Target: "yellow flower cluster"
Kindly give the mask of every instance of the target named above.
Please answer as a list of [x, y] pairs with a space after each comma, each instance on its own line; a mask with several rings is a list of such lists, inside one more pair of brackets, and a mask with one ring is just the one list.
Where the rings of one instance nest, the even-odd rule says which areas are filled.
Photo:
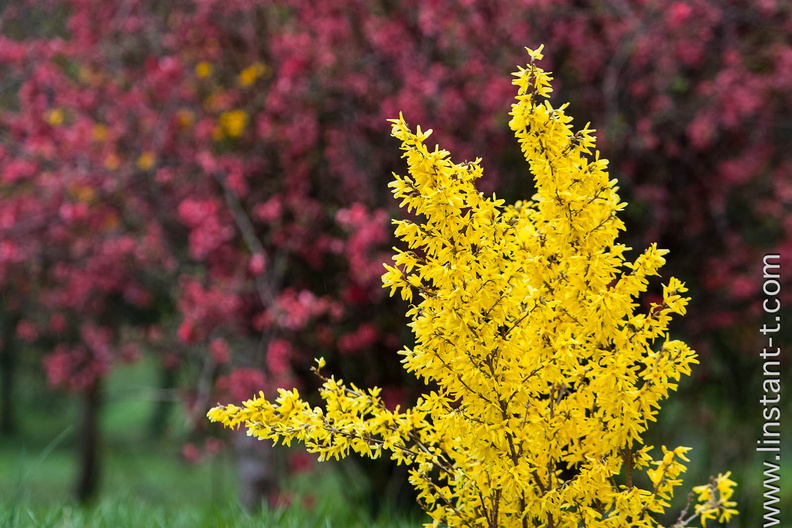
[[244, 110], [238, 109], [227, 111], [222, 113], [219, 118], [219, 125], [214, 129], [213, 134], [215, 140], [220, 140], [224, 137], [237, 138], [243, 135], [249, 120], [249, 115]]
[[322, 378], [325, 408], [312, 408], [294, 391], [282, 390], [272, 403], [261, 395], [239, 405], [219, 406], [209, 411], [209, 418], [232, 428], [243, 424], [252, 436], [287, 443], [298, 439], [323, 459], [345, 457], [350, 451], [375, 458], [387, 451], [394, 460], [410, 465], [410, 479], [435, 526], [593, 528], [656, 527], [654, 515], [664, 511], [683, 472], [686, 448], [665, 449], [660, 460], [654, 460], [641, 437], [664, 399], [697, 359], [688, 345], [667, 336], [671, 314], [685, 314], [684, 284], [672, 278], [663, 289], [663, 300], [644, 313], [637, 312], [637, 298], [664, 263], [664, 251], [651, 246], [630, 263], [623, 257], [628, 248], [615, 241], [623, 225], [616, 215], [623, 207], [588, 128], [573, 133], [565, 107], [553, 108], [548, 101], [551, 77], [536, 65], [542, 50], [529, 50], [530, 63], [515, 74], [518, 94], [510, 122], [535, 179], [536, 193], [531, 200], [510, 205], [478, 192], [473, 182], [483, 174], [480, 160], [454, 164], [445, 150], [425, 146], [431, 131], [411, 131], [401, 117], [392, 121], [392, 134], [401, 141], [410, 176], [397, 176], [390, 185], [401, 204], [422, 221], [395, 220], [396, 234], [408, 247], [398, 251], [383, 277], [383, 285], [412, 303], [408, 312], [417, 344], [402, 352], [404, 366], [434, 388], [408, 410], [386, 410], [377, 389], [365, 391], [334, 378]]
[[149, 151], [145, 151], [138, 157], [136, 165], [141, 170], [146, 171], [154, 167], [156, 162], [156, 158], [154, 154]]
[[265, 76], [269, 73], [269, 69], [265, 64], [257, 62], [241, 71], [237, 77], [237, 84], [242, 87], [248, 87], [254, 84], [259, 77]]
[[58, 108], [50, 110], [46, 113], [46, 122], [52, 126], [57, 126], [61, 125], [64, 121], [64, 113], [63, 109]]
[[698, 496], [699, 504], [696, 505], [695, 514], [701, 515], [702, 526], [706, 526], [707, 519], [716, 519], [721, 523], [730, 521], [731, 517], [738, 513], [735, 508], [736, 502], [731, 500], [736, 483], [729, 478], [732, 473], [728, 472], [725, 474], [719, 474], [717, 478], [713, 478], [710, 484], [695, 487], [693, 490]]
[[206, 78], [212, 75], [214, 68], [212, 64], [206, 61], [200, 61], [195, 67], [195, 72], [197, 77], [202, 78]]

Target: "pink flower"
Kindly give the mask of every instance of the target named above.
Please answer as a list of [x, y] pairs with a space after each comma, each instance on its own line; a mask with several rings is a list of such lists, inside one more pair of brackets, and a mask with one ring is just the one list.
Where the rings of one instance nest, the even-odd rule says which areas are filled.
[[286, 373], [291, 367], [292, 347], [289, 341], [282, 339], [276, 338], [270, 341], [267, 352], [267, 366], [272, 373], [276, 375]]
[[38, 336], [38, 331], [36, 327], [30, 321], [22, 319], [18, 324], [16, 332], [18, 337], [23, 340], [27, 342], [32, 342], [36, 340]]
[[346, 354], [358, 352], [372, 346], [378, 340], [378, 333], [375, 327], [370, 324], [366, 323], [361, 325], [353, 332], [342, 335], [338, 340], [338, 349], [341, 354]]
[[280, 196], [274, 196], [265, 202], [254, 207], [253, 214], [259, 219], [265, 222], [270, 223], [274, 222], [280, 218], [282, 214], [282, 202]]
[[177, 331], [177, 335], [180, 341], [186, 344], [192, 344], [195, 340], [195, 334], [194, 329], [192, 324], [184, 320], [180, 325]]
[[64, 331], [66, 328], [67, 323], [66, 318], [63, 314], [59, 313], [54, 313], [50, 318], [50, 322], [49, 327], [50, 331], [57, 334]]
[[305, 451], [295, 451], [290, 453], [288, 458], [289, 474], [293, 475], [294, 474], [307, 472], [313, 468], [316, 458], [315, 456]]
[[229, 375], [220, 377], [217, 382], [217, 388], [221, 391], [225, 392], [230, 400], [236, 402], [247, 400], [260, 391], [266, 390], [266, 379], [264, 373], [258, 369], [250, 368], [236, 368]]
[[139, 359], [141, 355], [141, 351], [139, 345], [132, 343], [127, 343], [122, 345], [120, 355], [121, 360], [125, 363], [134, 363]]
[[223, 443], [216, 438], [210, 437], [205, 440], [204, 446], [204, 450], [206, 454], [211, 455], [216, 455], [221, 451], [223, 447]]
[[215, 200], [210, 199], [206, 200], [200, 200], [192, 198], [187, 198], [181, 202], [178, 208], [178, 213], [181, 220], [189, 227], [196, 227], [202, 224], [209, 218], [217, 214], [218, 209], [218, 205]]
[[666, 20], [670, 28], [679, 28], [690, 16], [692, 12], [692, 8], [688, 3], [677, 1], [670, 4], [666, 13]]
[[263, 273], [265, 269], [266, 265], [266, 259], [265, 255], [260, 253], [255, 253], [250, 259], [248, 268], [251, 274], [255, 276]]
[[186, 461], [190, 463], [195, 464], [199, 463], [201, 459], [201, 453], [199, 449], [192, 443], [188, 443], [183, 446], [182, 451], [182, 455]]
[[210, 352], [215, 363], [220, 364], [227, 364], [230, 360], [231, 352], [225, 340], [220, 338], [214, 338], [209, 346]]

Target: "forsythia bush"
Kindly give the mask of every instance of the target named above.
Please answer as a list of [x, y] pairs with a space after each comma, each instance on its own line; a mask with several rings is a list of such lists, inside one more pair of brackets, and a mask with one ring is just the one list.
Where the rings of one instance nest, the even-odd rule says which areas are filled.
[[[281, 390], [273, 403], [261, 395], [241, 404], [216, 407], [209, 412], [210, 419], [234, 427], [244, 423], [250, 435], [288, 444], [296, 438], [323, 459], [345, 457], [350, 451], [376, 458], [386, 450], [394, 460], [411, 466], [410, 481], [419, 491], [419, 500], [437, 525], [477, 527], [655, 527], [681, 481], [688, 447], [664, 448], [656, 460], [641, 438], [663, 400], [696, 361], [695, 353], [683, 342], [669, 338], [666, 330], [672, 314], [685, 314], [685, 286], [673, 277], [663, 289], [663, 301], [638, 314], [636, 299], [664, 263], [664, 251], [651, 246], [633, 262], [625, 262], [625, 246], [615, 241], [623, 225], [616, 215], [624, 206], [596, 150], [590, 128], [573, 133], [570, 116], [548, 104], [551, 77], [536, 65], [542, 49], [530, 52], [530, 63], [515, 74], [518, 93], [510, 124], [530, 165], [538, 189], [532, 200], [504, 206], [503, 201], [483, 196], [473, 184], [482, 173], [480, 160], [454, 164], [446, 151], [426, 148], [430, 131], [412, 133], [401, 117], [393, 122], [393, 135], [401, 141], [411, 176], [396, 176], [391, 186], [404, 207], [424, 217], [421, 224], [396, 220], [396, 233], [410, 249], [398, 251], [383, 278], [384, 285], [411, 302], [416, 291], [421, 301], [409, 309], [416, 347], [402, 351], [405, 368], [419, 376], [433, 389], [408, 410], [387, 410], [377, 389], [364, 390], [321, 375], [322, 358], [315, 370], [323, 379], [324, 409], [311, 407], [293, 390]], [[695, 518], [727, 520], [736, 513], [731, 497], [734, 485], [727, 473], [694, 490], [699, 500], [693, 511], [683, 511], [675, 526], [685, 526]]]

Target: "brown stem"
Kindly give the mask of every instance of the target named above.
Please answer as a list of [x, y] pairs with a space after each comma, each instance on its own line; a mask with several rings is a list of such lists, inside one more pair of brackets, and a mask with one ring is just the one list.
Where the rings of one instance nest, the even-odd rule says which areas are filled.
[[633, 461], [633, 455], [632, 448], [628, 446], [623, 452], [623, 458], [625, 463], [626, 469], [626, 485], [629, 490], [633, 487], [632, 479]]

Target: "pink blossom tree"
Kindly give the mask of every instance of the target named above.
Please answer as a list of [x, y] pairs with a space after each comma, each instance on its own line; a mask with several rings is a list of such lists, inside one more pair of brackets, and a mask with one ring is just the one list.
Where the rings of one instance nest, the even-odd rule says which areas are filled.
[[[387, 136], [386, 120], [403, 112], [411, 121], [430, 124], [442, 132], [436, 140], [463, 158], [487, 152], [483, 189], [512, 197], [529, 194], [504, 112], [514, 92], [506, 77], [528, 46], [546, 43], [548, 68], [558, 73], [557, 86], [594, 125], [637, 214], [627, 218], [649, 239], [690, 257], [673, 272], [694, 286], [697, 317], [687, 329], [699, 349], [706, 348], [705, 335], [734, 331], [740, 312], [759, 291], [754, 267], [766, 246], [789, 249], [790, 182], [788, 123], [792, 82], [789, 9], [784, 3], [699, 0], [666, 3], [629, 0], [521, 2], [504, 9], [487, 0], [304, 1], [180, 0], [164, 3], [145, 0], [50, 0], [9, 5], [0, 19], [0, 281], [5, 325], [0, 358], [11, 366], [13, 342], [37, 343], [50, 382], [85, 397], [83, 498], [95, 494], [97, 421], [102, 381], [116, 363], [153, 351], [168, 369], [192, 365], [186, 409], [195, 417], [228, 392], [313, 382], [305, 375], [314, 354], [369, 360], [337, 363], [358, 377], [387, 376], [393, 401], [401, 399], [398, 372], [380, 353], [398, 348], [402, 320], [387, 308], [378, 284], [384, 252], [389, 245], [386, 181], [400, 165]], [[275, 476], [263, 478], [273, 490]]]

